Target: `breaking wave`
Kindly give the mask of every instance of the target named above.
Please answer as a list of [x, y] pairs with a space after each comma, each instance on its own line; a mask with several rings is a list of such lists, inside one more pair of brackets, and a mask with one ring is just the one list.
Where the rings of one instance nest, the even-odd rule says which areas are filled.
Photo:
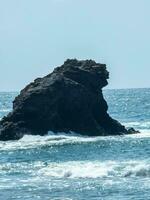
[[140, 132], [142, 133], [136, 134], [127, 135], [121, 136], [102, 136], [94, 137], [82, 136], [78, 134], [72, 133], [70, 134], [60, 133], [56, 135], [56, 134], [50, 131], [48, 135], [44, 136], [38, 136], [40, 135], [35, 136], [31, 135], [26, 135], [21, 139], [17, 141], [11, 141], [3, 142], [5, 141], [0, 141], [0, 151], [3, 150], [16, 150], [25, 149], [36, 148], [44, 146], [59, 146], [69, 144], [67, 145], [91, 143], [96, 143], [106, 141], [104, 142], [115, 141], [122, 142], [130, 140], [130, 138], [135, 138], [133, 139], [140, 138], [149, 138], [150, 136], [150, 131], [146, 131], [144, 130]]
[[109, 178], [118, 177], [122, 178], [129, 177], [150, 177], [150, 164], [147, 163], [149, 162], [143, 161], [137, 161], [119, 162], [111, 161], [105, 162], [101, 162], [95, 161], [93, 162], [76, 162], [56, 163], [52, 163], [40, 170], [38, 171], [39, 175], [46, 176], [62, 178]]
[[62, 179], [63, 178], [75, 179], [82, 178], [89, 178], [93, 179], [98, 178], [111, 178], [109, 179], [118, 178], [125, 178], [136, 177], [149, 178], [150, 176], [150, 164], [149, 160], [144, 160], [142, 161], [129, 161], [125, 162], [109, 161], [104, 162], [96, 161], [93, 162], [89, 161], [81, 161], [63, 162], [59, 163], [53, 162], [49, 163], [38, 161], [37, 161], [30, 163], [22, 162], [24, 163], [5, 163], [1, 165], [0, 166], [0, 174], [14, 174], [19, 173], [30, 174], [30, 176], [38, 177], [43, 179], [56, 178]]

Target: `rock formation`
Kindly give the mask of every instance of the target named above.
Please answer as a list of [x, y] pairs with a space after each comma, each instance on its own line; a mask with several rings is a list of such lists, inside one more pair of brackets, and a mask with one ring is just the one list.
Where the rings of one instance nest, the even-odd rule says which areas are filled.
[[71, 131], [84, 135], [93, 136], [118, 135], [132, 133], [136, 132], [132, 129], [128, 130], [118, 122], [110, 117], [107, 112], [108, 108], [107, 104], [103, 97], [102, 88], [108, 84], [107, 79], [110, 77], [105, 64], [99, 64], [92, 60], [83, 60], [79, 61], [75, 59], [67, 59], [62, 66], [55, 68], [52, 73], [42, 78], [38, 78], [24, 88], [16, 98], [13, 103], [13, 111], [1, 120], [0, 125], [0, 140], [11, 140], [20, 139], [24, 134], [41, 135], [45, 135], [50, 130], [56, 133], [59, 132], [64, 132], [68, 133]]

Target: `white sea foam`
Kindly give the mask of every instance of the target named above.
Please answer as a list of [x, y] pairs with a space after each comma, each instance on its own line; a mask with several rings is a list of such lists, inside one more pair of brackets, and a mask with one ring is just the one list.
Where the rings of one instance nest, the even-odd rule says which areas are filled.
[[56, 146], [70, 144], [70, 145], [77, 144], [92, 143], [106, 141], [115, 141], [122, 142], [131, 138], [135, 139], [138, 138], [149, 138], [150, 136], [150, 131], [142, 130], [141, 133], [137, 134], [126, 135], [122, 136], [107, 136], [91, 137], [83, 136], [73, 133], [69, 134], [61, 133], [57, 134], [57, 135], [52, 132], [49, 132], [49, 135], [45, 136], [41, 136], [37, 135], [37, 136], [30, 135], [26, 135], [21, 139], [17, 141], [14, 141], [0, 142], [0, 151], [9, 150], [16, 150], [25, 149], [38, 148], [44, 146]]
[[47, 166], [38, 171], [38, 175], [41, 176], [49, 177], [64, 178], [113, 178], [117, 177], [121, 178], [134, 177], [150, 177], [150, 164], [148, 164], [148, 161], [130, 161], [126, 162], [112, 161], [103, 162], [97, 161], [92, 162], [88, 161], [72, 161], [74, 162], [55, 163], [51, 163]]
[[[112, 171], [113, 169], [114, 162], [103, 163], [97, 162], [88, 162], [72, 161], [74, 162], [56, 163], [52, 163], [47, 166], [39, 171], [39, 174], [47, 176], [62, 178], [95, 178], [107, 176], [109, 171]], [[106, 166], [107, 164], [107, 168]]]
[[[150, 181], [149, 183], [150, 175], [150, 160], [139, 160], [119, 161], [115, 160], [109, 161], [90, 161], [84, 160], [86, 161], [82, 161], [50, 162], [40, 161], [12, 163], [0, 163], [0, 176], [4, 178], [0, 178], [0, 189], [17, 188], [27, 187], [30, 189], [39, 187], [43, 186], [44, 188], [48, 187], [48, 189], [53, 188], [59, 188], [67, 189], [73, 185], [71, 185], [72, 181], [78, 184], [77, 188], [85, 186], [87, 190], [91, 190], [93, 186], [92, 185], [93, 179], [96, 184], [100, 184], [103, 187], [109, 187], [109, 185], [119, 185], [124, 183], [131, 184], [135, 179], [141, 181], [142, 185], [145, 188], [150, 189]], [[16, 175], [16, 178], [13, 182], [9, 175]]]
[[140, 133], [138, 134], [133, 134], [124, 136], [127, 138], [127, 137], [130, 138], [136, 139], [137, 138], [150, 138], [150, 130], [140, 130]]
[[21, 139], [17, 141], [0, 142], [0, 150], [9, 150], [24, 149], [37, 148], [41, 146], [50, 146], [57, 145], [72, 144], [92, 142], [95, 142], [101, 140], [105, 140], [109, 138], [107, 137], [87, 137], [81, 136], [77, 134], [73, 133], [69, 134], [61, 133], [57, 134], [57, 135], [52, 132], [48, 132], [50, 133], [46, 136], [41, 136], [37, 135], [37, 136], [30, 135], [26, 135]]
[[[37, 161], [30, 163], [22, 162], [24, 163], [5, 163], [0, 165], [0, 174], [6, 175], [8, 173], [23, 173], [28, 174], [30, 180], [30, 174], [33, 178], [32, 182], [34, 182], [34, 178], [38, 179], [39, 180], [54, 178], [61, 179], [75, 179], [82, 178], [80, 179], [88, 178], [93, 179], [98, 178], [111, 179], [122, 178], [120, 179], [129, 178], [139, 177], [142, 178], [150, 178], [150, 160], [137, 160], [131, 161], [132, 160], [128, 161], [103, 161], [105, 162], [97, 161], [78, 161], [58, 162], [60, 163], [53, 162], [46, 164], [44, 164], [46, 163], [41, 161]], [[23, 180], [24, 183], [30, 181], [28, 180]]]

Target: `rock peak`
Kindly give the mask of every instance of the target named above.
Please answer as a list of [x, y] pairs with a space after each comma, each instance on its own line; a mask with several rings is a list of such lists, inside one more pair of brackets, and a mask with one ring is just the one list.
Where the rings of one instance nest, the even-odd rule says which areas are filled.
[[71, 59], [67, 59], [64, 63], [64, 64], [57, 68], [79, 68], [85, 70], [89, 70], [87, 69], [91, 70], [90, 69], [98, 67], [102, 69], [100, 70], [106, 70], [106, 66], [105, 64], [97, 63], [93, 60], [89, 59], [90, 60], [83, 60]]
[[[59, 67], [55, 68], [54, 72], [52, 73], [60, 74], [58, 75], [63, 74], [64, 77], [69, 78], [85, 86], [87, 86], [93, 90], [97, 91], [101, 89], [108, 84], [107, 80], [109, 77], [109, 73], [106, 69], [106, 65], [104, 64], [96, 63], [95, 61], [91, 60], [83, 60], [71, 59], [67, 59], [64, 63], [64, 64]], [[52, 75], [47, 75], [50, 76]]]

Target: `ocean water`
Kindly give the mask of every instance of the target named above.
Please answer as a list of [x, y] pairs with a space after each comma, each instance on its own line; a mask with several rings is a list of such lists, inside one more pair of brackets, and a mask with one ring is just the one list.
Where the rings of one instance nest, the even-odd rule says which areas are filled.
[[[69, 136], [64, 133], [55, 136], [51, 131], [48, 136], [41, 137], [39, 136], [25, 136], [19, 141], [0, 142], [0, 200], [41, 200], [94, 200], [150, 200], [150, 89], [124, 89], [122, 90], [104, 90], [104, 94], [109, 106], [109, 111], [110, 115], [128, 127], [133, 127], [141, 131], [141, 134], [123, 136], [93, 137], [86, 137], [78, 136], [74, 133]], [[9, 93], [0, 93], [0, 119], [12, 109], [12, 102], [17, 93]]]

